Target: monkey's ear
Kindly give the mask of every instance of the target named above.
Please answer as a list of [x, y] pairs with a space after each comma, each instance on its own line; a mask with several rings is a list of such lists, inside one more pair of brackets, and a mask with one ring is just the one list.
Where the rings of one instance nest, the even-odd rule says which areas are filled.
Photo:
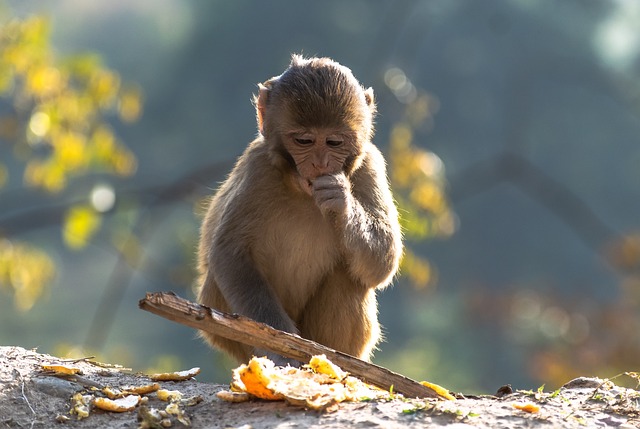
[[259, 89], [259, 93], [254, 99], [254, 103], [256, 107], [257, 120], [259, 132], [263, 135], [265, 134], [264, 128], [266, 107], [270, 89], [269, 90], [270, 85], [269, 82], [265, 82], [265, 84], [258, 84]]
[[375, 113], [377, 109], [376, 107], [374, 95], [373, 88], [369, 87], [364, 92], [365, 100], [367, 104], [371, 110], [372, 113]]

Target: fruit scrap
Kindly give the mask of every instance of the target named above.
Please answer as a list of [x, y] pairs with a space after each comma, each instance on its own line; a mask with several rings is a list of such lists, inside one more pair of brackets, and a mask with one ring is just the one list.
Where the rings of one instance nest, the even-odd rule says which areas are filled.
[[282, 395], [277, 394], [268, 388], [271, 381], [277, 378], [278, 374], [272, 361], [266, 358], [260, 358], [254, 357], [249, 361], [248, 366], [244, 364], [233, 370], [233, 378], [232, 389], [237, 389], [251, 394], [256, 397], [267, 400], [279, 400], [283, 399]]
[[157, 382], [149, 385], [137, 386], [126, 386], [118, 388], [115, 388], [108, 386], [102, 389], [102, 392], [110, 399], [115, 399], [123, 397], [129, 395], [144, 395], [159, 390], [160, 386]]
[[70, 414], [77, 415], [77, 419], [80, 420], [89, 416], [89, 408], [91, 403], [93, 399], [93, 395], [82, 395], [82, 393], [77, 393], [73, 395], [72, 400]]
[[273, 362], [266, 358], [252, 358], [248, 363], [233, 370], [232, 392], [219, 392], [216, 396], [222, 400], [233, 402], [243, 402], [252, 397], [269, 400], [284, 400], [293, 405], [316, 410], [324, 410], [333, 405], [343, 401], [356, 401], [363, 397], [369, 399], [384, 396], [388, 393], [372, 387], [353, 377], [349, 376], [323, 356], [316, 356], [311, 359], [309, 366], [305, 369], [301, 369], [289, 367], [276, 367]]
[[102, 392], [110, 399], [116, 399], [125, 396], [125, 394], [119, 389], [108, 386], [104, 388], [103, 387]]
[[448, 400], [456, 400], [456, 399], [453, 395], [452, 396], [448, 390], [436, 384], [425, 381], [421, 381], [420, 384], [423, 384], [422, 385], [430, 388], [434, 391], [441, 397]]
[[125, 386], [120, 388], [123, 392], [142, 395], [154, 392], [159, 390], [160, 386], [158, 383], [147, 384], [149, 385], [135, 386]]
[[232, 402], [236, 403], [250, 401], [251, 397], [248, 393], [244, 392], [222, 391], [216, 393], [216, 396], [220, 399], [227, 402]]
[[200, 368], [196, 367], [185, 371], [174, 372], [168, 373], [161, 373], [149, 375], [149, 378], [155, 381], [181, 381], [189, 379], [194, 377], [200, 373]]
[[53, 371], [57, 375], [69, 375], [82, 374], [81, 368], [74, 367], [69, 365], [55, 364], [42, 364], [41, 367], [44, 371]]
[[513, 407], [519, 410], [524, 411], [530, 413], [536, 413], [540, 411], [540, 407], [539, 406], [532, 403], [520, 404], [515, 403], [514, 402]]
[[171, 427], [172, 424], [168, 414], [166, 411], [148, 407], [143, 405], [138, 409], [138, 413], [139, 429], [154, 429]]
[[106, 398], [96, 398], [94, 401], [94, 406], [105, 411], [116, 412], [124, 412], [131, 411], [140, 403], [141, 397], [137, 395], [129, 395], [118, 399], [113, 400]]
[[328, 375], [330, 377], [337, 380], [341, 380], [345, 378], [348, 374], [336, 365], [329, 361], [324, 354], [322, 355], [317, 355], [312, 357], [309, 362], [309, 365], [314, 372]]
[[191, 422], [189, 417], [185, 415], [183, 410], [182, 410], [177, 402], [172, 402], [164, 409], [169, 414], [175, 416], [177, 420], [181, 423], [186, 426], [190, 426]]
[[182, 398], [182, 394], [180, 391], [174, 390], [161, 389], [156, 392], [158, 399], [159, 399], [163, 401], [180, 401]]

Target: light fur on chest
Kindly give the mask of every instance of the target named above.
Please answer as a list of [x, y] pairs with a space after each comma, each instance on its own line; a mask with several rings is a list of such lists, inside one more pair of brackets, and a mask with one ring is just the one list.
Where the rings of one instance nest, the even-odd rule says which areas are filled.
[[285, 309], [292, 319], [298, 319], [300, 311], [338, 261], [340, 251], [336, 235], [332, 227], [314, 207], [310, 209], [291, 207], [291, 210], [284, 212], [267, 222], [268, 228], [264, 229], [253, 241], [253, 256], [256, 260], [258, 267], [264, 267], [263, 275], [278, 296]]

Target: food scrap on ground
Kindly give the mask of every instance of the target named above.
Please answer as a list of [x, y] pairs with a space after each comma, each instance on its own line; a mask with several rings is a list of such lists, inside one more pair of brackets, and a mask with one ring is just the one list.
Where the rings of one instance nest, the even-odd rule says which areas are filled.
[[182, 393], [177, 390], [173, 390], [161, 389], [156, 392], [158, 399], [159, 399], [166, 402], [170, 401], [181, 400], [182, 398]]
[[[203, 398], [199, 395], [183, 399], [183, 394], [177, 390], [161, 389], [160, 383], [154, 382], [149, 384], [137, 385], [128, 385], [116, 387], [108, 386], [101, 388], [91, 387], [89, 392], [80, 392], [73, 395], [69, 413], [76, 416], [78, 420], [89, 417], [93, 408], [108, 412], [121, 413], [133, 411], [140, 405], [148, 403], [148, 395], [155, 392], [158, 399], [169, 403], [163, 411], [142, 405], [138, 412], [141, 421], [140, 428], [171, 427], [172, 417], [185, 426], [190, 425], [190, 419], [185, 413], [183, 407], [193, 406], [203, 401]], [[156, 374], [149, 376], [152, 380], [171, 381], [178, 381], [189, 380], [200, 372], [200, 368], [194, 368], [189, 370], [169, 373]], [[81, 374], [80, 369], [66, 365], [49, 364], [40, 366], [44, 372], [52, 372], [54, 376], [63, 376]], [[58, 421], [65, 421], [64, 415], [59, 417]]]
[[42, 364], [41, 367], [43, 371], [51, 371], [57, 375], [69, 375], [82, 374], [81, 369], [70, 365], [60, 364]]
[[116, 399], [112, 399], [100, 397], [94, 399], [93, 404], [96, 407], [105, 411], [116, 412], [124, 412], [131, 411], [140, 403], [141, 397], [138, 395], [129, 395]]
[[536, 413], [540, 411], [540, 407], [537, 405], [530, 402], [529, 402], [525, 404], [513, 404], [513, 408], [517, 410], [523, 411], [526, 413]]
[[233, 380], [231, 384], [231, 391], [224, 391], [217, 394], [218, 398], [231, 402], [241, 402], [254, 398], [269, 400], [283, 400], [293, 405], [315, 410], [323, 410], [335, 404], [345, 401], [358, 401], [389, 397], [389, 393], [367, 384], [345, 372], [327, 359], [324, 355], [311, 357], [310, 364], [300, 369], [292, 367], [277, 367], [270, 359], [254, 357], [249, 362], [233, 370]]
[[522, 404], [515, 403], [514, 402], [513, 407], [519, 410], [529, 413], [536, 413], [540, 411], [540, 407], [539, 406], [532, 403], [528, 403]]
[[189, 379], [194, 377], [200, 373], [200, 368], [196, 367], [185, 371], [174, 372], [168, 373], [161, 373], [149, 375], [149, 378], [154, 381], [181, 381]]
[[434, 391], [441, 397], [444, 399], [451, 400], [456, 400], [456, 398], [446, 389], [436, 384], [425, 381], [421, 381], [420, 384], [430, 388]]
[[157, 383], [153, 383], [145, 385], [137, 386], [127, 386], [121, 387], [121, 391], [125, 393], [130, 393], [142, 395], [154, 392], [160, 390], [160, 385]]
[[81, 393], [77, 393], [73, 395], [71, 401], [71, 405], [70, 414], [76, 415], [78, 420], [85, 418], [89, 416], [89, 411], [91, 403], [93, 399], [93, 395], [84, 395]]

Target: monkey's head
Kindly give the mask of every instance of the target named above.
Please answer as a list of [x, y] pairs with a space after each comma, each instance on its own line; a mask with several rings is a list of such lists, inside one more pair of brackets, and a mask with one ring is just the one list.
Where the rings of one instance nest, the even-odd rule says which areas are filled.
[[376, 109], [372, 89], [364, 89], [349, 69], [327, 58], [316, 58], [306, 59], [294, 54], [290, 65], [284, 73], [259, 85], [259, 94], [254, 100], [256, 106], [259, 130], [270, 146], [274, 161], [285, 165], [298, 175], [303, 190], [310, 194], [312, 182], [319, 176], [343, 173], [348, 176], [357, 169], [363, 156], [363, 146], [369, 142], [373, 135], [373, 121]]

